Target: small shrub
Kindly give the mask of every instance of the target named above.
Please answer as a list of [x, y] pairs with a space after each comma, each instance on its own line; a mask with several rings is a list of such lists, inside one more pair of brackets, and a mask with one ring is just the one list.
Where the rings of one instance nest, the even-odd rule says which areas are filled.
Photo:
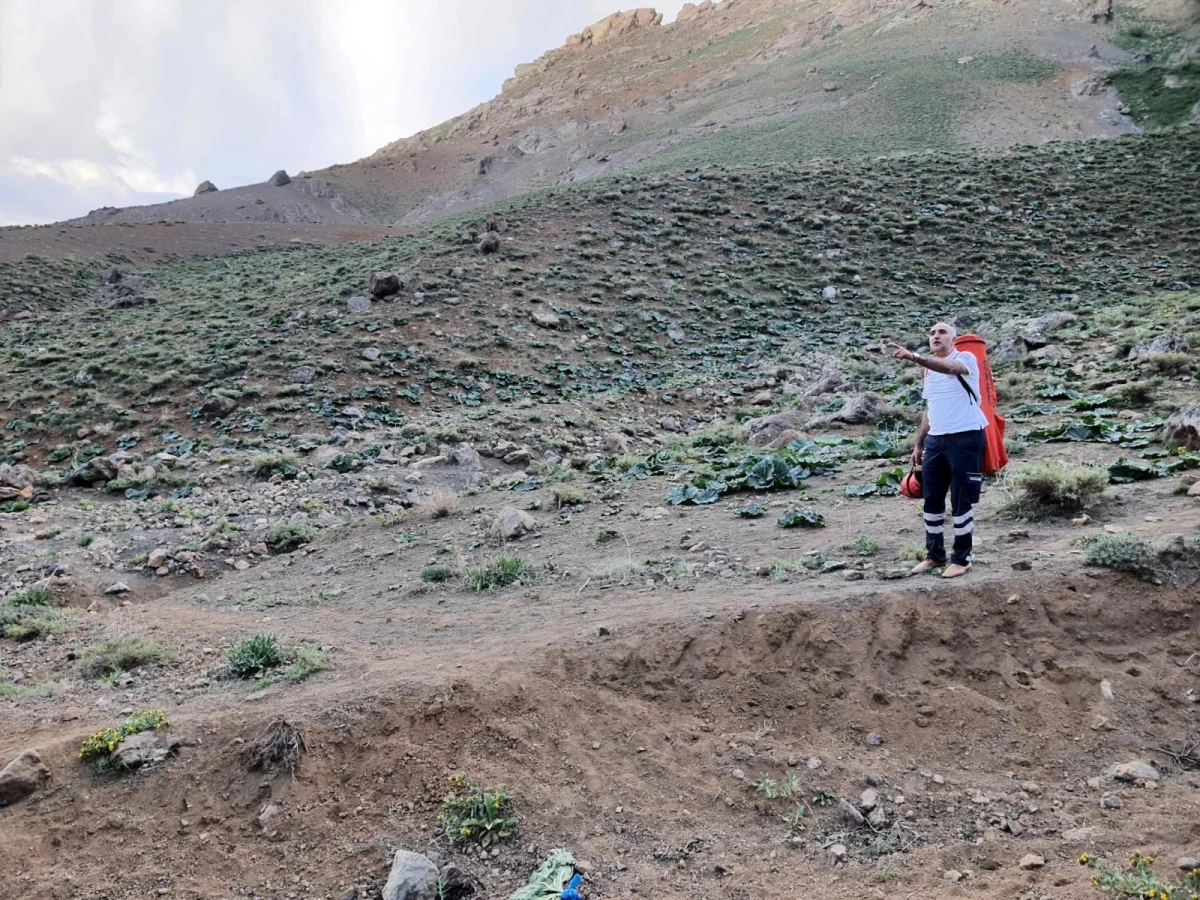
[[86, 550], [94, 542], [95, 536], [86, 532], [85, 534], [81, 534], [77, 540], [77, 546]]
[[315, 539], [317, 533], [315, 529], [305, 523], [276, 522], [268, 531], [266, 541], [271, 550], [277, 553], [285, 553], [293, 551]]
[[854, 548], [860, 555], [867, 556], [874, 555], [878, 549], [878, 544], [877, 540], [869, 536], [864, 535], [857, 538], [854, 544]]
[[269, 633], [258, 633], [233, 645], [227, 653], [227, 661], [231, 672], [235, 677], [245, 679], [259, 676], [268, 670], [279, 666], [284, 660], [284, 653], [276, 637]]
[[1145, 580], [1155, 580], [1158, 574], [1156, 554], [1148, 542], [1130, 533], [1097, 535], [1086, 544], [1086, 561], [1090, 565], [1132, 574]]
[[287, 480], [294, 479], [299, 475], [300, 469], [296, 457], [289, 453], [281, 452], [270, 452], [257, 455], [251, 459], [250, 466], [256, 477], [263, 480], [267, 480], [277, 475]]
[[422, 569], [420, 576], [423, 582], [438, 584], [447, 582], [453, 579], [454, 575], [454, 571], [449, 565], [430, 565]]
[[136, 711], [116, 727], [97, 732], [83, 742], [78, 757], [84, 761], [94, 761], [102, 772], [105, 769], [109, 756], [126, 737], [146, 731], [157, 731], [170, 726], [164, 712], [157, 710]]
[[466, 775], [456, 774], [451, 780], [455, 790], [443, 799], [439, 820], [451, 845], [458, 846], [473, 843], [485, 848], [499, 840], [517, 834], [517, 818], [505, 814], [512, 798], [501, 790], [486, 791], [478, 787]]
[[476, 594], [492, 589], [506, 587], [518, 583], [525, 584], [532, 581], [534, 575], [532, 567], [525, 560], [515, 556], [500, 556], [483, 567], [474, 569], [469, 574], [470, 583]]
[[118, 672], [131, 671], [143, 665], [170, 660], [173, 656], [167, 647], [139, 636], [110, 639], [98, 645], [81, 665], [81, 673], [87, 678], [101, 678]]
[[1107, 470], [1086, 466], [1073, 466], [1061, 463], [1026, 465], [1009, 478], [1009, 486], [1014, 492], [1014, 498], [1005, 506], [1005, 511], [1019, 516], [1036, 518], [1076, 514], [1093, 506], [1103, 494], [1108, 482]]
[[902, 549], [898, 555], [899, 561], [905, 561], [920, 562], [927, 558], [927, 549], [923, 546], [913, 546]]
[[1161, 389], [1160, 382], [1152, 380], [1141, 380], [1123, 384], [1114, 388], [1109, 392], [1114, 401], [1121, 406], [1140, 409], [1150, 406], [1158, 400]]
[[566, 507], [582, 505], [587, 502], [588, 497], [585, 491], [572, 485], [564, 484], [552, 486], [551, 493], [556, 505], [560, 509]]
[[38, 604], [17, 605], [10, 603], [6, 603], [0, 607], [0, 637], [21, 641], [31, 640], [41, 636], [55, 634], [61, 631], [67, 620], [69, 614], [49, 606]]
[[1092, 883], [1095, 887], [1120, 897], [1143, 898], [1150, 900], [1191, 900], [1200, 894], [1200, 871], [1189, 872], [1179, 884], [1161, 880], [1151, 869], [1155, 858], [1135, 853], [1130, 856], [1128, 867], [1122, 867], [1102, 861], [1089, 854], [1079, 856], [1079, 863], [1092, 871]]
[[1189, 373], [1193, 366], [1193, 359], [1188, 353], [1156, 353], [1146, 357], [1142, 361], [1143, 366], [1153, 372], [1164, 375], [1180, 375]]
[[34, 585], [19, 592], [8, 599], [6, 603], [13, 606], [35, 606], [52, 607], [55, 603], [54, 595], [49, 588], [39, 585]]

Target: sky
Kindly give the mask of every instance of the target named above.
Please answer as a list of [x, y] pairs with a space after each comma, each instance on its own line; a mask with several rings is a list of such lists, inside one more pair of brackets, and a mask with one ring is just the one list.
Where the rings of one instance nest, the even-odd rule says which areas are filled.
[[[610, 0], [0, 0], [0, 226], [58, 221], [101, 207], [153, 203], [190, 195], [203, 179], [221, 188], [264, 181], [278, 169], [294, 173], [359, 159], [392, 141], [445, 121], [496, 95], [517, 64], [531, 61], [603, 16], [639, 5]], [[673, 20], [684, 0], [645, 1]]]

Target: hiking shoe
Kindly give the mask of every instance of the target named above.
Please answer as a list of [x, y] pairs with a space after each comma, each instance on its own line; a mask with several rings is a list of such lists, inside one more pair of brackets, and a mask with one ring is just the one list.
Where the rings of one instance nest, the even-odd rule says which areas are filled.
[[971, 563], [964, 566], [956, 564], [952, 564], [946, 568], [941, 577], [948, 579], [960, 577], [967, 574], [971, 571]]
[[930, 559], [926, 559], [914, 566], [909, 575], [919, 575], [927, 573], [946, 565]]

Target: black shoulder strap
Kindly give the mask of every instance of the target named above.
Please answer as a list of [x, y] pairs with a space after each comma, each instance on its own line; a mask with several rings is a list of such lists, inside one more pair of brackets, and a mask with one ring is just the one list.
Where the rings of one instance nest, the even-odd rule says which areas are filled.
[[961, 374], [957, 374], [956, 376], [962, 386], [969, 396], [972, 402], [974, 402], [977, 406], [979, 403], [979, 399], [975, 392], [971, 387], [965, 377]]

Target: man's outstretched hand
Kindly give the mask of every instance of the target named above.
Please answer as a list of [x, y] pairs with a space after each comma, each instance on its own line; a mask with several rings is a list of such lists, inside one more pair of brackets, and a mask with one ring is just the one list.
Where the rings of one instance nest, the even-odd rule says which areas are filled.
[[898, 344], [892, 344], [894, 352], [893, 354], [896, 359], [908, 361], [912, 361], [917, 358], [917, 354]]

